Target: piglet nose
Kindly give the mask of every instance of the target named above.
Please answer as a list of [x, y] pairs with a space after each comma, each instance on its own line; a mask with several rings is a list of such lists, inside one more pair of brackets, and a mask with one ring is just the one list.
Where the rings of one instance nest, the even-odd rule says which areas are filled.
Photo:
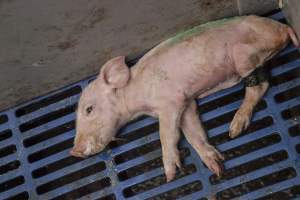
[[70, 155], [75, 156], [73, 157], [78, 157], [85, 158], [86, 157], [83, 153], [76, 150], [77, 149], [72, 148], [70, 151]]
[[71, 149], [70, 153], [72, 156], [79, 157], [87, 157], [84, 155], [85, 147], [85, 146], [83, 142], [78, 142], [78, 143], [74, 145], [75, 146]]
[[80, 139], [77, 140], [75, 139], [73, 148], [71, 148], [75, 151], [83, 152], [85, 150], [86, 146], [86, 142], [80, 138]]

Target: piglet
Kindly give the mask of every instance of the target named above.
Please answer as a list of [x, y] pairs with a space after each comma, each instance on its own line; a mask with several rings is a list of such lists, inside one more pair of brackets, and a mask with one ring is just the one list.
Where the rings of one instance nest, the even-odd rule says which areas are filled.
[[[260, 67], [288, 44], [290, 40], [298, 47], [299, 43], [292, 29], [288, 26], [272, 20], [256, 16], [241, 16], [217, 21], [202, 25], [177, 35], [161, 43], [146, 54], [131, 68], [126, 65], [124, 56], [115, 57], [102, 66], [99, 76], [84, 89], [80, 98], [78, 105], [74, 146], [70, 152], [72, 156], [83, 157], [95, 154], [103, 150], [115, 137], [119, 129], [128, 122], [141, 115], [150, 115], [159, 119], [159, 128], [164, 168], [167, 181], [173, 180], [176, 172], [176, 166], [180, 168], [181, 164], [177, 145], [180, 138], [180, 128], [187, 140], [196, 151], [209, 169], [218, 175], [222, 173], [222, 162], [224, 158], [221, 153], [208, 143], [206, 134], [198, 115], [195, 99], [203, 97], [236, 84]], [[265, 93], [268, 87], [268, 82], [264, 80], [254, 85], [246, 87], [245, 99], [235, 115], [231, 123], [229, 133], [231, 137], [237, 137], [249, 124], [254, 107]]]

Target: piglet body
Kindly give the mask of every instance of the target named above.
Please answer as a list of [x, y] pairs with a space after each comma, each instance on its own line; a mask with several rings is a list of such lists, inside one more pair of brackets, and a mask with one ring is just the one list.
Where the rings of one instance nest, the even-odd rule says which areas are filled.
[[[221, 20], [199, 26], [163, 42], [154, 48], [141, 58], [135, 66], [129, 69], [126, 65], [123, 56], [117, 57], [107, 62], [102, 68], [99, 77], [87, 86], [83, 92], [79, 102], [76, 126], [76, 135], [71, 155], [84, 157], [101, 151], [115, 136], [119, 128], [131, 120], [143, 114], [147, 114], [159, 118], [159, 128], [162, 147], [163, 161], [166, 175], [168, 182], [174, 178], [176, 171], [176, 166], [181, 167], [177, 146], [180, 136], [179, 128], [181, 128], [186, 138], [196, 151], [207, 166], [215, 173], [219, 175], [222, 171], [222, 166], [221, 162], [224, 158], [215, 148], [208, 143], [206, 135], [197, 113], [195, 99], [203, 97], [215, 92], [235, 85], [257, 68], [261, 66], [287, 45], [291, 38], [295, 46], [300, 45], [292, 29], [285, 25], [272, 20], [255, 16], [246, 16]], [[255, 86], [246, 88], [245, 100], [236, 114], [230, 126], [230, 137], [237, 137], [249, 124], [253, 109], [268, 88], [268, 83], [265, 81]]]

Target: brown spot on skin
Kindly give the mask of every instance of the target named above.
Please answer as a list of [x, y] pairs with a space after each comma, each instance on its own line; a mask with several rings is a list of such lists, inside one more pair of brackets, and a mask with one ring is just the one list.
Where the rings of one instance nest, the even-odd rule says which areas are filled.
[[249, 56], [249, 59], [251, 63], [255, 66], [259, 63], [259, 59], [258, 55], [254, 54], [253, 54]]
[[258, 41], [256, 35], [254, 31], [252, 31], [252, 34], [248, 34], [248, 35], [249, 36], [244, 38], [244, 42], [247, 44], [254, 44]]
[[160, 81], [159, 82], [164, 80], [168, 80], [168, 77], [166, 72], [162, 69], [160, 68], [162, 67], [154, 67], [152, 72], [152, 76], [156, 78], [156, 80]]
[[224, 59], [224, 63], [228, 64], [229, 65], [233, 65], [233, 62], [229, 54], [230, 54], [230, 48], [228, 43], [226, 41], [224, 49], [226, 50], [226, 51]]
[[186, 39], [185, 38], [185, 42], [189, 43], [193, 43], [194, 41], [194, 37], [190, 37]]
[[99, 130], [103, 128], [104, 126], [103, 122], [97, 122], [99, 123], [98, 126]]

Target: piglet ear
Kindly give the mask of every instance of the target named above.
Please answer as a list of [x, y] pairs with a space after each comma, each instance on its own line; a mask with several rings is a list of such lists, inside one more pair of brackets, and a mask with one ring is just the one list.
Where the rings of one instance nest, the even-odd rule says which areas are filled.
[[120, 57], [116, 57], [110, 60], [106, 63], [103, 66], [101, 70], [100, 75], [106, 83], [114, 88], [120, 88], [124, 87], [127, 83], [130, 77], [130, 72], [128, 67], [125, 62], [125, 56], [118, 56]]

